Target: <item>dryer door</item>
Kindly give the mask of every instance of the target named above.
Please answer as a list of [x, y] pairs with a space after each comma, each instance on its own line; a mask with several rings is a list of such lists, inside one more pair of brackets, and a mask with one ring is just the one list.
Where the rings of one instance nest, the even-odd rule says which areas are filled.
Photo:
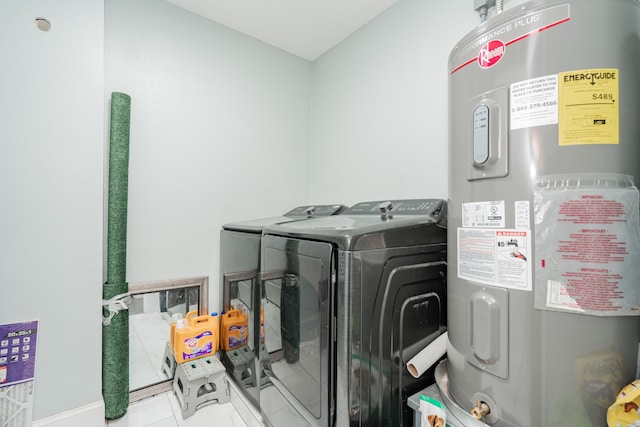
[[318, 242], [267, 235], [263, 238], [261, 270], [261, 278], [264, 288], [263, 310], [264, 314], [264, 331], [267, 344], [279, 340], [279, 345], [273, 345], [273, 349], [264, 349], [262, 355], [265, 374], [261, 381], [260, 403], [263, 417], [271, 426], [330, 426], [334, 407], [333, 376], [333, 364], [329, 356], [333, 353], [332, 325], [333, 307], [334, 250], [330, 243]]

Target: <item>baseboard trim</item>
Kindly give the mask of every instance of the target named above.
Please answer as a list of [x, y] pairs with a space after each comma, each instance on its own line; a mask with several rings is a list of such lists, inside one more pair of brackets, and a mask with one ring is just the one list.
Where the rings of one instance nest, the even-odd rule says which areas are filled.
[[104, 402], [101, 400], [75, 409], [57, 414], [52, 416], [37, 420], [32, 423], [32, 427], [103, 427], [106, 425], [105, 418], [105, 409]]
[[242, 419], [248, 427], [263, 427], [264, 425], [260, 412], [250, 403], [240, 390], [240, 386], [236, 384], [232, 378], [229, 378], [230, 395], [232, 404]]

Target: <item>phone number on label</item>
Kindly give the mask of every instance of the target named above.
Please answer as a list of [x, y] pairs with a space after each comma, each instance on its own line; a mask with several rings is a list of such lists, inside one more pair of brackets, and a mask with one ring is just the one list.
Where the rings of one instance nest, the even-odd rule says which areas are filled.
[[512, 112], [518, 112], [537, 109], [540, 108], [544, 108], [552, 106], [555, 106], [559, 103], [556, 101], [547, 101], [543, 102], [537, 103], [532, 103], [518, 106], [512, 108]]

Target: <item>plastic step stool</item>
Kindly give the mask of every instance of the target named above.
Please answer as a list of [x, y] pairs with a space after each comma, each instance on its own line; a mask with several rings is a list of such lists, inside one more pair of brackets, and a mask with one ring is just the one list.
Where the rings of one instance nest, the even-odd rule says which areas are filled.
[[166, 344], [162, 361], [161, 371], [169, 378], [174, 378], [176, 367], [176, 361], [172, 351], [171, 352], [169, 341]]
[[247, 345], [227, 351], [222, 353], [222, 361], [233, 378], [239, 383], [246, 387], [257, 385], [254, 373], [254, 357], [253, 353]]
[[225, 374], [225, 368], [216, 356], [207, 357], [183, 363], [177, 365], [173, 382], [173, 390], [178, 400], [180, 406], [183, 419], [190, 417], [195, 413], [197, 407], [207, 402], [217, 400], [218, 403], [225, 403], [230, 401], [230, 395], [227, 377]]
[[[257, 386], [257, 378], [255, 372], [255, 356], [252, 350], [247, 346], [243, 346], [238, 348], [231, 350], [222, 353], [222, 362], [227, 369], [231, 377], [237, 382], [245, 387], [253, 387]], [[266, 348], [263, 343], [261, 346], [261, 355], [263, 356], [261, 377], [265, 377], [264, 370], [265, 367], [270, 369], [271, 364], [271, 360], [267, 352]]]

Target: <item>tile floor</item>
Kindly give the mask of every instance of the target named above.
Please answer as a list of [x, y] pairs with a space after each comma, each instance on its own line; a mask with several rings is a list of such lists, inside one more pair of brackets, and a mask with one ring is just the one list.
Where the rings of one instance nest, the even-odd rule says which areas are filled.
[[216, 402], [207, 403], [198, 408], [194, 414], [186, 419], [182, 418], [181, 411], [175, 395], [171, 392], [167, 392], [132, 403], [123, 417], [117, 420], [108, 421], [107, 427], [204, 427], [208, 426], [243, 427], [247, 426], [231, 402], [220, 404]]

